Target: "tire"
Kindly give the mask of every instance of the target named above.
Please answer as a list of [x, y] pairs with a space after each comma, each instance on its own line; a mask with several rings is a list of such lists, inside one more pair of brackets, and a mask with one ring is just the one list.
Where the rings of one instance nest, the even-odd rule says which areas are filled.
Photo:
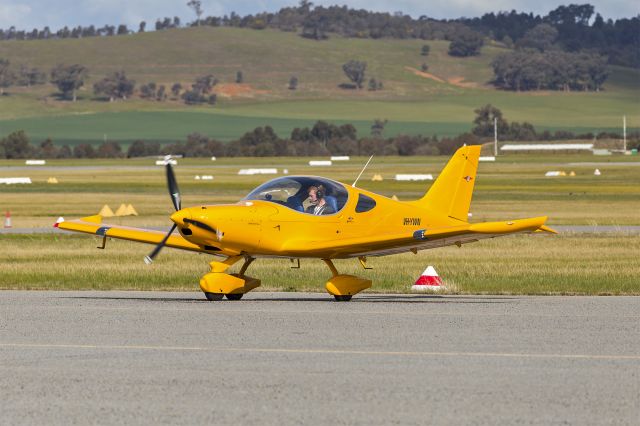
[[232, 301], [236, 301], [240, 300], [243, 296], [245, 294], [241, 293], [238, 293], [234, 294], [227, 294], [225, 295], [227, 299]]
[[335, 295], [335, 300], [338, 302], [346, 302], [351, 300], [352, 299], [352, 295]]
[[217, 301], [222, 300], [222, 299], [224, 295], [219, 293], [212, 293], [206, 292], [204, 293], [208, 301]]

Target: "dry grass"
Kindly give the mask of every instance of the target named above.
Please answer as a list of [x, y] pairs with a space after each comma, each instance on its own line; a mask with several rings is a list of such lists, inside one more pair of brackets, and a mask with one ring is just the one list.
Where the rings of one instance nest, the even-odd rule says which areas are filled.
[[[544, 163], [538, 157], [501, 157], [497, 163], [481, 163], [472, 208], [474, 222], [546, 215], [550, 217], [550, 225], [640, 225], [640, 168], [636, 163], [599, 166], [603, 176], [593, 176], [594, 165], [568, 164], [574, 160], [593, 161], [593, 157], [551, 156]], [[58, 216], [79, 217], [97, 213], [105, 203], [115, 209], [122, 203], [132, 203], [141, 216], [136, 218], [114, 219], [115, 223], [126, 223], [136, 226], [166, 226], [171, 209], [162, 168], [153, 166], [154, 159], [114, 160], [51, 162], [54, 167], [25, 169], [23, 161], [1, 161], [0, 177], [30, 176], [33, 181], [33, 185], [0, 187], [0, 211], [12, 210], [14, 227], [50, 226]], [[324, 174], [345, 182], [351, 182], [367, 159], [356, 159], [329, 168], [312, 168], [307, 165], [308, 158], [273, 158], [255, 159], [241, 158], [237, 159], [222, 159], [214, 163], [204, 159], [184, 159], [176, 169], [185, 206], [234, 202], [271, 176], [237, 176], [237, 170], [248, 167], [275, 167], [288, 170], [290, 174]], [[428, 189], [430, 182], [395, 182], [392, 177], [397, 173], [431, 173], [437, 176], [447, 157], [381, 157], [374, 160], [359, 182], [360, 187], [388, 196], [397, 195], [402, 201], [417, 198]], [[549, 170], [575, 171], [576, 177], [545, 178], [544, 173]], [[195, 181], [194, 175], [214, 174], [214, 181]], [[372, 174], [380, 174], [386, 179], [381, 182], [371, 182]], [[45, 183], [48, 177], [56, 177], [60, 183], [54, 185]]]
[[[525, 236], [507, 237], [468, 245], [421, 252], [417, 255], [410, 254], [370, 259], [368, 264], [375, 269], [364, 271], [356, 260], [336, 261], [339, 272], [359, 275], [373, 280], [372, 292], [409, 292], [412, 284], [428, 264], [434, 265], [447, 284], [449, 293], [528, 294], [595, 294], [640, 295], [638, 276], [637, 255], [640, 251], [640, 235], [572, 235], [554, 236]], [[9, 289], [192, 290], [197, 289], [200, 276], [208, 272], [209, 256], [166, 249], [152, 266], [145, 265], [141, 259], [151, 250], [151, 246], [122, 241], [109, 241], [105, 251], [94, 248], [100, 243], [96, 237], [69, 235], [0, 236], [0, 288]], [[302, 260], [300, 269], [290, 269], [291, 263], [285, 259], [260, 259], [251, 266], [248, 274], [263, 280], [262, 290], [291, 291], [323, 291], [330, 272], [320, 260]]]

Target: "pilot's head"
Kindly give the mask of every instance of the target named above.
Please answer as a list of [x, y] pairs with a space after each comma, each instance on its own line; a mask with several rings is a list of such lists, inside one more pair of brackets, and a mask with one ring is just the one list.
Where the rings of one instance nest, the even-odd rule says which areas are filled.
[[313, 185], [308, 188], [308, 190], [309, 198], [312, 203], [316, 203], [323, 198], [325, 194], [325, 190], [323, 185]]

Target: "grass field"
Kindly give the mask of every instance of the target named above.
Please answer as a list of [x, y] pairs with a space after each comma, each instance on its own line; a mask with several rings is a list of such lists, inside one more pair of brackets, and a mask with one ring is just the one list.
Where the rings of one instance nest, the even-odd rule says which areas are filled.
[[[640, 294], [637, 261], [640, 239], [639, 235], [582, 235], [568, 233], [557, 236], [526, 236], [508, 237], [456, 247], [369, 260], [374, 271], [361, 271], [356, 261], [339, 261], [340, 272], [368, 276], [374, 280], [373, 291], [406, 292], [427, 264], [433, 264], [445, 279], [451, 293], [550, 294]], [[640, 225], [640, 161], [634, 156], [606, 157], [600, 164], [589, 163], [600, 158], [589, 155], [515, 155], [498, 158], [497, 163], [481, 163], [471, 209], [474, 222], [549, 215], [549, 225]], [[150, 268], [142, 260], [152, 246], [118, 241], [109, 242], [106, 250], [96, 250], [96, 237], [72, 235], [0, 235], [0, 288], [45, 289], [142, 289], [196, 290], [199, 277], [207, 272], [209, 257], [167, 249]], [[14, 227], [50, 226], [59, 215], [71, 218], [96, 214], [104, 203], [115, 209], [122, 203], [133, 203], [140, 217], [109, 218], [104, 221], [143, 227], [169, 227], [172, 208], [166, 188], [163, 168], [153, 165], [155, 158], [125, 160], [51, 160], [46, 167], [27, 168], [22, 161], [0, 160], [0, 177], [30, 176], [33, 185], [0, 186], [0, 211], [11, 210]], [[327, 168], [310, 168], [307, 158], [225, 158], [214, 162], [202, 159], [181, 159], [176, 169], [184, 206], [235, 202], [269, 177], [236, 175], [239, 169], [249, 167], [278, 167], [280, 174], [285, 167], [290, 174], [319, 174], [346, 182], [352, 182], [367, 159], [359, 158]], [[448, 158], [442, 157], [376, 157], [359, 182], [359, 186], [389, 196], [396, 194], [402, 201], [417, 198], [425, 192], [430, 182], [396, 182], [392, 177], [397, 173], [438, 173]], [[321, 290], [329, 272], [320, 261], [302, 261], [302, 270], [289, 270], [289, 262], [284, 260], [260, 260], [250, 267], [250, 275], [262, 278], [265, 290]], [[576, 177], [545, 178], [544, 173], [549, 170], [575, 171]], [[213, 174], [214, 181], [195, 181], [194, 175]], [[381, 174], [385, 181], [371, 182], [372, 174]], [[57, 177], [59, 184], [46, 184], [48, 177]], [[601, 176], [593, 176], [595, 166], [603, 172]]]
[[[549, 215], [549, 225], [640, 225], [640, 173], [639, 158], [635, 156], [605, 157], [612, 162], [595, 165], [586, 162], [601, 158], [588, 155], [561, 155], [549, 156], [512, 155], [498, 158], [497, 163], [481, 163], [471, 208], [474, 222]], [[29, 176], [33, 185], [0, 186], [0, 211], [12, 210], [14, 227], [50, 226], [58, 216], [79, 217], [96, 214], [105, 203], [114, 209], [123, 203], [132, 203], [139, 213], [139, 217], [113, 219], [121, 222], [141, 226], [165, 226], [172, 208], [166, 189], [163, 169], [153, 165], [155, 158], [124, 160], [79, 160], [51, 161], [43, 168], [24, 166], [22, 161], [0, 161], [0, 177]], [[286, 168], [290, 174], [309, 174], [326, 175], [344, 182], [352, 182], [367, 159], [359, 158], [328, 168], [308, 167], [308, 158], [227, 158], [213, 162], [203, 159], [180, 159], [176, 171], [185, 205], [211, 204], [237, 201], [269, 177], [261, 176], [237, 176], [238, 169], [250, 167], [277, 167], [280, 173]], [[448, 157], [376, 157], [361, 179], [359, 186], [387, 196], [397, 195], [402, 201], [420, 197], [430, 187], [430, 182], [397, 182], [392, 178], [398, 173], [430, 173], [437, 175]], [[544, 173], [549, 170], [575, 171], [576, 177], [545, 178]], [[214, 175], [214, 181], [197, 181], [193, 177], [204, 174]], [[370, 181], [373, 174], [381, 174], [385, 180], [381, 182]], [[48, 177], [57, 177], [59, 184], [46, 184]], [[596, 166], [602, 171], [602, 176], [593, 176]]]
[[[321, 42], [304, 39], [294, 34], [271, 30], [259, 31], [230, 28], [191, 28], [115, 37], [19, 42], [0, 42], [0, 57], [9, 59], [14, 65], [23, 64], [49, 69], [57, 63], [82, 63], [90, 69], [90, 76], [76, 103], [56, 100], [54, 87], [49, 84], [30, 88], [10, 88], [10, 95], [0, 97], [0, 135], [24, 128], [35, 142], [51, 136], [56, 143], [101, 142], [105, 138], [126, 142], [139, 139], [167, 142], [182, 139], [190, 132], [197, 131], [222, 140], [234, 139], [259, 125], [271, 124], [283, 138], [295, 127], [308, 126], [319, 119], [354, 123], [362, 136], [369, 133], [372, 121], [377, 118], [390, 120], [385, 132], [389, 136], [399, 134], [454, 135], [469, 130], [476, 108], [489, 102], [501, 108], [508, 120], [532, 122], [539, 129], [562, 129], [582, 132], [619, 131], [623, 114], [630, 129], [640, 129], [640, 71], [614, 67], [603, 91], [596, 93], [560, 92], [516, 93], [494, 90], [488, 83], [492, 75], [490, 62], [506, 48], [491, 43], [484, 47], [481, 56], [461, 59], [447, 56], [448, 43], [443, 41], [346, 39], [337, 36]], [[93, 100], [91, 85], [110, 71], [123, 69], [140, 84], [152, 81], [169, 86], [177, 81], [188, 87], [196, 76], [211, 73], [219, 78], [219, 104], [214, 107], [187, 107], [177, 100], [154, 102], [136, 98], [111, 103]], [[385, 82], [384, 91], [340, 90], [337, 85], [346, 81], [340, 66], [351, 58], [368, 62], [367, 75]], [[298, 91], [287, 90], [290, 75], [296, 75], [300, 82]], [[419, 55], [420, 47], [427, 42], [432, 48], [427, 59]], [[241, 85], [234, 84], [235, 72], [243, 70], [246, 82]], [[429, 75], [415, 73], [424, 60], [429, 64]]]
[[[417, 255], [410, 254], [370, 259], [368, 263], [374, 270], [363, 271], [356, 260], [335, 261], [339, 271], [373, 279], [372, 292], [409, 292], [412, 284], [428, 264], [434, 265], [446, 283], [445, 293], [462, 294], [474, 293], [505, 294], [613, 294], [640, 295], [640, 284], [637, 279], [637, 254], [640, 250], [640, 237], [622, 234], [611, 236], [569, 234], [557, 236], [524, 236], [508, 237], [466, 245], [461, 248], [451, 247], [421, 252]], [[191, 291], [198, 289], [199, 278], [208, 271], [209, 256], [166, 249], [150, 267], [142, 259], [151, 250], [151, 246], [121, 241], [108, 242], [105, 250], [95, 249], [99, 242], [96, 237], [60, 235], [7, 236], [0, 237], [0, 289], [143, 290]], [[290, 269], [291, 263], [285, 259], [259, 259], [250, 268], [249, 275], [262, 279], [262, 290], [285, 291], [324, 291], [324, 282], [331, 276], [326, 266], [319, 260], [302, 260], [300, 269]]]

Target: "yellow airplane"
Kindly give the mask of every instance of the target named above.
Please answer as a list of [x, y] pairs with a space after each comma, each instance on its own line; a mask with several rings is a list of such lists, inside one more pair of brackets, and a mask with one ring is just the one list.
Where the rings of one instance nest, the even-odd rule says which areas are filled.
[[[157, 244], [145, 261], [150, 264], [164, 246], [209, 254], [222, 258], [210, 262], [211, 271], [201, 278], [200, 287], [208, 300], [240, 300], [244, 294], [260, 285], [260, 280], [246, 275], [247, 268], [258, 257], [288, 258], [299, 263], [300, 258], [322, 258], [333, 275], [326, 284], [326, 289], [338, 301], [348, 301], [355, 294], [370, 287], [372, 280], [339, 273], [333, 263], [333, 259], [358, 258], [365, 269], [366, 258], [454, 245], [460, 245], [490, 238], [518, 233], [556, 232], [544, 225], [547, 216], [500, 222], [468, 223], [468, 216], [481, 146], [466, 146], [457, 150], [424, 197], [414, 201], [400, 202], [356, 187], [325, 178], [312, 176], [289, 176], [273, 179], [256, 188], [236, 204], [182, 208], [178, 186], [171, 165], [166, 166], [168, 188], [176, 211], [170, 218], [174, 224], [168, 233], [151, 230], [104, 224], [100, 215], [55, 224], [61, 229], [103, 236], [102, 249], [108, 237]], [[229, 274], [226, 270], [241, 260], [245, 261], [238, 273]], [[179, 234], [173, 234], [177, 227]]]

